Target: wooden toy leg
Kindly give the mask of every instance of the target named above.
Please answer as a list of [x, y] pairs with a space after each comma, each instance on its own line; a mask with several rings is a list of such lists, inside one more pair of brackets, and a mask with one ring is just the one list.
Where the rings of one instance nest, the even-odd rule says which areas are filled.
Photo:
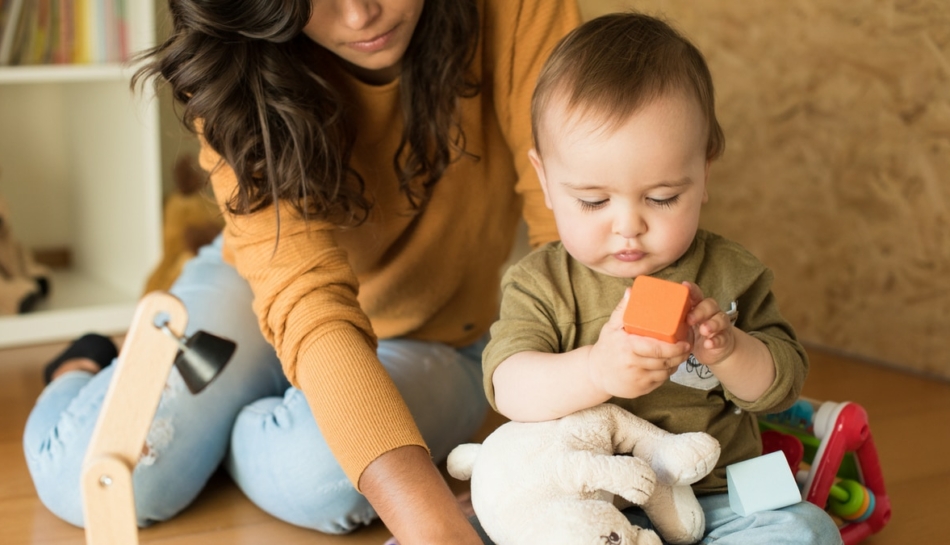
[[139, 458], [178, 348], [178, 343], [155, 325], [157, 317], [164, 316], [168, 328], [179, 336], [183, 334], [187, 320], [185, 308], [177, 298], [165, 292], [151, 292], [140, 301], [116, 364], [116, 368], [108, 390], [83, 463], [82, 487], [87, 545], [138, 545], [137, 530], [131, 474]]
[[137, 530], [132, 484], [131, 471], [125, 463], [113, 457], [105, 456], [87, 462], [83, 475], [83, 493], [86, 541], [88, 545], [109, 544], [138, 544]]

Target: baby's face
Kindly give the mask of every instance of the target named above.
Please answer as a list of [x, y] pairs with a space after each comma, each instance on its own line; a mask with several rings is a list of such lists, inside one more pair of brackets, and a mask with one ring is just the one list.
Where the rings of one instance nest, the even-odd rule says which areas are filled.
[[678, 260], [690, 246], [698, 227], [701, 206], [707, 199], [706, 123], [697, 102], [675, 94], [660, 98], [638, 109], [622, 125], [609, 132], [593, 122], [571, 119], [557, 101], [543, 119], [541, 141], [543, 157], [532, 150], [531, 159], [540, 176], [548, 207], [552, 209], [561, 239], [567, 251], [576, 259], [592, 269], [613, 276], [630, 278], [655, 272]]

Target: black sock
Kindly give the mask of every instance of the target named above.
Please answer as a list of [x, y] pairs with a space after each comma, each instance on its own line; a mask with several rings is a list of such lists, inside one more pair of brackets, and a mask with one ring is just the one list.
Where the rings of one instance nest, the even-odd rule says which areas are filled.
[[115, 344], [107, 337], [93, 333], [88, 333], [75, 341], [65, 350], [45, 366], [43, 375], [47, 385], [51, 382], [53, 373], [66, 361], [77, 358], [87, 358], [99, 365], [100, 370], [111, 364], [118, 354]]

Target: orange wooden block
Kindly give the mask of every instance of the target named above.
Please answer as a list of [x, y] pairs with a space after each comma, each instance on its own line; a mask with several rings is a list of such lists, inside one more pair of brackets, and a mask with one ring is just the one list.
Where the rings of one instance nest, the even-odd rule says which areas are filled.
[[689, 309], [689, 289], [682, 284], [647, 276], [638, 276], [634, 280], [629, 299], [624, 315], [624, 328], [628, 333], [655, 338], [670, 343], [688, 340], [688, 328], [685, 322], [685, 317]]

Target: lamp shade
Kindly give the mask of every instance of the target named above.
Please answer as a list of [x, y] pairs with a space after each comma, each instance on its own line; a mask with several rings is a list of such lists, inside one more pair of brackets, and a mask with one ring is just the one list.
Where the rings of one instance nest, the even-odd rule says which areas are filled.
[[197, 394], [207, 386], [221, 371], [235, 351], [237, 345], [232, 341], [219, 337], [203, 331], [197, 331], [184, 342], [179, 342], [180, 349], [176, 357], [174, 364], [189, 389], [193, 394]]

